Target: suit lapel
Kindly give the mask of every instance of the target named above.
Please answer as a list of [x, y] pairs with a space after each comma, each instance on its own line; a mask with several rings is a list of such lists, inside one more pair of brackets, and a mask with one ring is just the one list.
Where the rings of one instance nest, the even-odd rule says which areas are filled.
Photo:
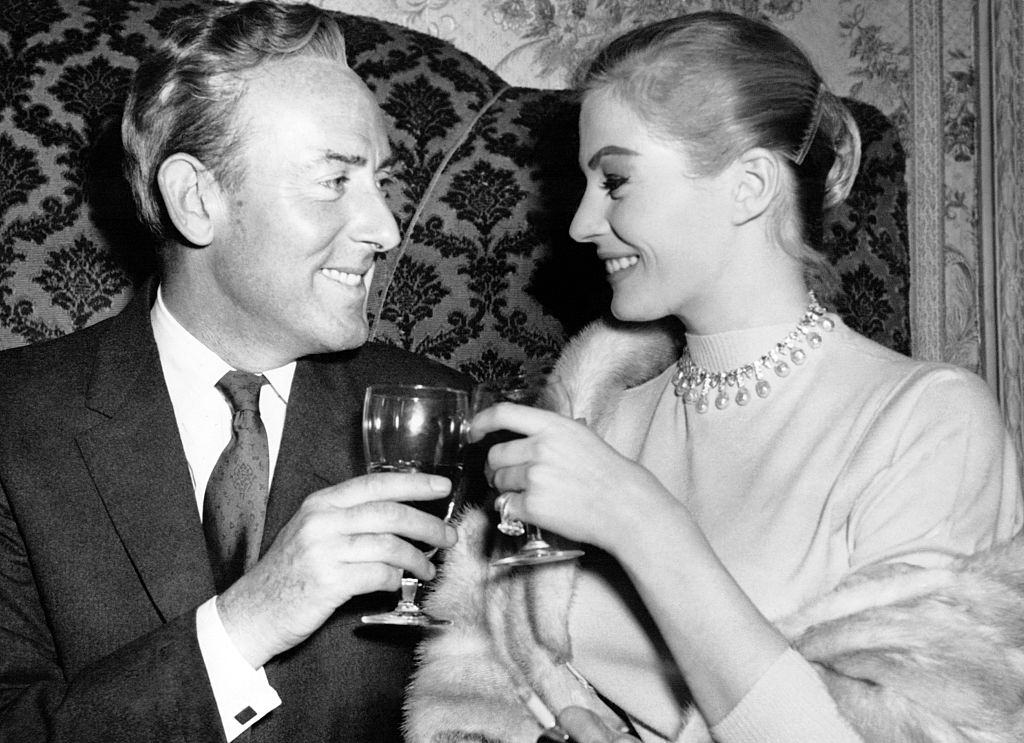
[[214, 594], [212, 577], [191, 482], [149, 320], [148, 292], [143, 290], [114, 322], [100, 345], [86, 403], [109, 419], [78, 437], [78, 445], [115, 528], [149, 596], [165, 621], [194, 607]]
[[360, 429], [363, 384], [354, 369], [358, 365], [350, 360], [342, 361], [337, 354], [332, 360], [304, 359], [299, 361], [290, 393], [281, 447], [270, 492], [262, 547], [264, 552], [306, 497], [314, 491], [339, 483], [363, 472]]

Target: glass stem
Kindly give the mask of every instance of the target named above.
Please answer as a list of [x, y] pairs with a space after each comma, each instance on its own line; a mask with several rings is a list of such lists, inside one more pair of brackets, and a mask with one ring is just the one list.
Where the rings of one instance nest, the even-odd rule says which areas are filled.
[[544, 537], [540, 528], [532, 524], [526, 524], [526, 534], [527, 540], [524, 549], [529, 549], [548, 548], [549, 546]]
[[403, 576], [401, 580], [401, 597], [395, 611], [403, 613], [419, 613], [421, 610], [416, 601], [420, 583], [417, 578], [408, 576]]

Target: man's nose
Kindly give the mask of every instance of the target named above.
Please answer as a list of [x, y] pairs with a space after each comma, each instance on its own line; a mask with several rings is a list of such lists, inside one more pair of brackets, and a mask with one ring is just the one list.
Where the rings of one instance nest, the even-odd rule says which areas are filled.
[[399, 244], [401, 237], [397, 223], [386, 199], [378, 192], [368, 196], [360, 206], [362, 212], [359, 217], [360, 228], [354, 237], [378, 252], [386, 252], [394, 248]]

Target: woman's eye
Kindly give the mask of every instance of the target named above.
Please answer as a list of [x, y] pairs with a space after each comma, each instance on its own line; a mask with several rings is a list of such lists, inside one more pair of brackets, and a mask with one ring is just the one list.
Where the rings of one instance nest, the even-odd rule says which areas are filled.
[[396, 184], [396, 180], [393, 176], [389, 175], [378, 178], [377, 185], [379, 190], [386, 198], [390, 198], [395, 194]]
[[624, 185], [628, 182], [628, 179], [624, 177], [613, 175], [606, 175], [604, 180], [602, 183], [602, 188], [607, 191], [611, 197], [615, 197], [617, 189]]

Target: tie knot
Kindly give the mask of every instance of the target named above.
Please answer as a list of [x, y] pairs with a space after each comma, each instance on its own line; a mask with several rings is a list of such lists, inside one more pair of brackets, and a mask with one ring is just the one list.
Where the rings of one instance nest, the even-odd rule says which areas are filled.
[[218, 382], [216, 386], [224, 395], [232, 407], [233, 412], [239, 412], [250, 411], [259, 413], [259, 396], [261, 387], [267, 382], [265, 377], [252, 373], [237, 371], [232, 371], [225, 374]]

